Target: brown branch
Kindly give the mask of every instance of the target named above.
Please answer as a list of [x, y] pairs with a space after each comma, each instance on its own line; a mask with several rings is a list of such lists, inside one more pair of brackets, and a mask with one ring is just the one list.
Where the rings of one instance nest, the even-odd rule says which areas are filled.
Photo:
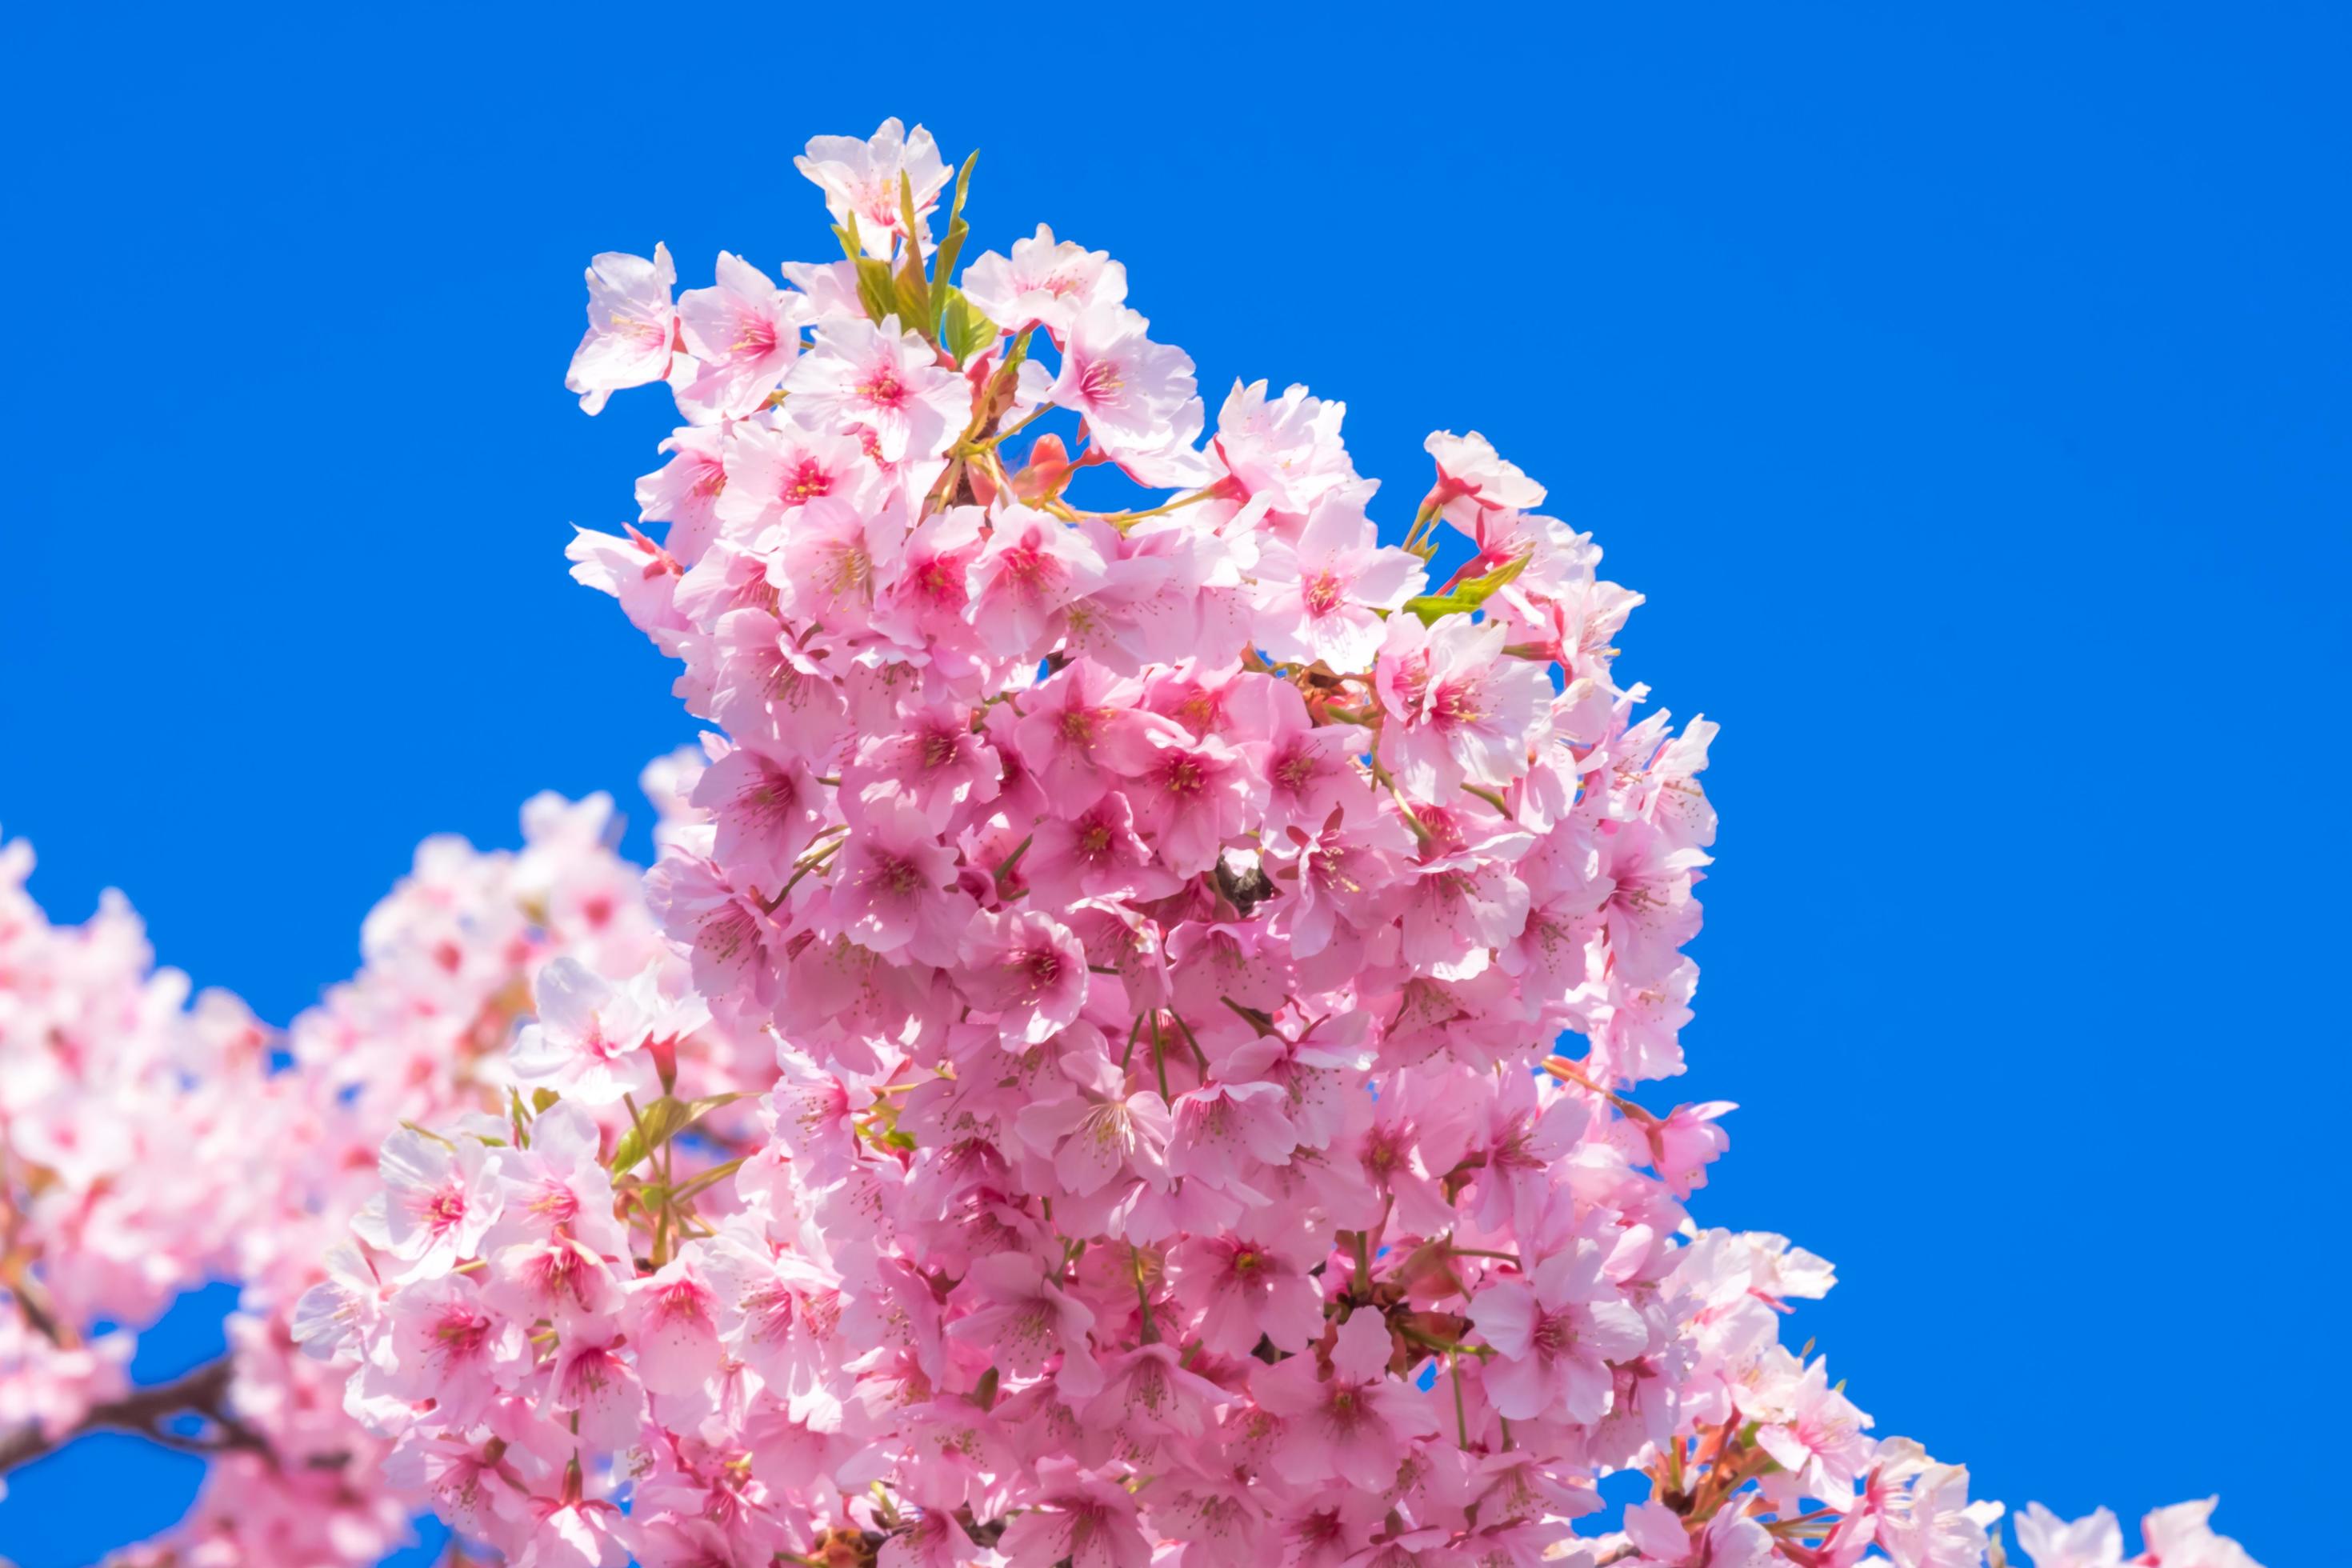
[[[84, 1435], [101, 1430], [127, 1431], [182, 1451], [209, 1454], [238, 1449], [271, 1454], [268, 1444], [227, 1412], [224, 1405], [234, 1365], [225, 1356], [163, 1384], [134, 1390], [121, 1398], [93, 1405], [75, 1426], [53, 1437], [35, 1423], [0, 1436], [0, 1475], [39, 1458]], [[170, 1432], [163, 1424], [173, 1416], [191, 1414], [204, 1417], [215, 1430], [203, 1437], [191, 1437]]]

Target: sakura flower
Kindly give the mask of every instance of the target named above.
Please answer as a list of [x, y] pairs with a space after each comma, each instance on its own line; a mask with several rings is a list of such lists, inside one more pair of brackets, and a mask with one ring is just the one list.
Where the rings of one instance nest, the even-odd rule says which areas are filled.
[[687, 291], [677, 301], [677, 317], [682, 341], [700, 363], [700, 374], [678, 393], [682, 402], [702, 405], [720, 415], [740, 417], [756, 410], [775, 387], [800, 351], [799, 330], [808, 311], [804, 298], [778, 289], [765, 275], [736, 255], [721, 251], [717, 263], [715, 287]]
[[1727, 1509], [1694, 1536], [1682, 1518], [1659, 1502], [1643, 1502], [1625, 1510], [1624, 1532], [1640, 1552], [1641, 1563], [1660, 1564], [1664, 1568], [1765, 1568], [1777, 1560], [1772, 1538], [1758, 1520]]
[[1180, 1095], [1173, 1105], [1174, 1123], [1170, 1147], [1170, 1169], [1173, 1174], [1196, 1176], [1216, 1187], [1246, 1190], [1260, 1164], [1286, 1164], [1297, 1142], [1297, 1130], [1286, 1113], [1287, 1096], [1280, 1085], [1266, 1082], [1219, 1081]]
[[1135, 830], [1133, 811], [1124, 793], [1114, 790], [1104, 794], [1068, 820], [1051, 816], [1039, 823], [1019, 868], [1041, 900], [1058, 907], [1084, 899], [1154, 899], [1174, 892], [1178, 879], [1156, 862], [1152, 849]]
[[580, 528], [566, 551], [574, 581], [616, 598], [632, 625], [656, 637], [670, 637], [684, 626], [676, 604], [682, 571], [681, 562], [664, 548], [632, 529], [626, 538]]
[[1105, 566], [1097, 549], [1078, 531], [1045, 515], [1013, 507], [1002, 513], [985, 547], [972, 559], [967, 572], [968, 615], [984, 644], [994, 652], [1016, 658], [1041, 658], [1066, 629], [1069, 604], [1105, 583]]
[[1678, 1198], [1687, 1197], [1693, 1191], [1706, 1184], [1706, 1167], [1728, 1149], [1728, 1136], [1717, 1124], [1718, 1118], [1737, 1108], [1729, 1101], [1712, 1101], [1702, 1104], [1677, 1106], [1668, 1117], [1644, 1129], [1655, 1168], [1670, 1192]]
[[721, 1354], [715, 1297], [692, 1255], [684, 1254], [631, 1286], [627, 1324], [635, 1348], [638, 1374], [648, 1390], [658, 1394], [683, 1394], [697, 1392], [719, 1372]]
[[721, 1342], [728, 1353], [744, 1362], [787, 1398], [790, 1415], [829, 1426], [838, 1420], [841, 1405], [830, 1386], [834, 1381], [835, 1334], [841, 1315], [841, 1279], [814, 1259], [795, 1250], [780, 1250], [740, 1230], [730, 1230], [710, 1242], [701, 1262], [716, 1298]]
[[2104, 1507], [2073, 1522], [2064, 1521], [2036, 1501], [2015, 1517], [2015, 1529], [2020, 1546], [2034, 1568], [2118, 1568], [2124, 1560], [2122, 1536], [2116, 1517]]
[[803, 760], [773, 758], [756, 746], [731, 746], [701, 773], [689, 794], [690, 803], [712, 814], [716, 831], [712, 851], [719, 859], [740, 868], [753, 886], [780, 887], [791, 878], [795, 858], [807, 848], [826, 819], [828, 803], [824, 789]]
[[773, 425], [755, 420], [731, 426], [724, 440], [721, 487], [709, 507], [714, 517], [740, 538], [756, 538], [763, 529], [797, 514], [799, 509], [828, 497], [845, 500], [860, 510], [871, 510], [878, 500], [871, 495], [870, 469], [856, 438], [790, 422]]
[[929, 821], [915, 805], [894, 793], [865, 801], [852, 824], [834, 872], [829, 906], [832, 921], [851, 942], [885, 957], [903, 952], [918, 962], [943, 965], [956, 962], [963, 932], [974, 910], [971, 898], [956, 886], [953, 852], [941, 845]]
[[1530, 742], [1547, 720], [1552, 688], [1539, 666], [1504, 655], [1505, 631], [1499, 625], [1474, 623], [1466, 615], [1449, 615], [1425, 628], [1414, 616], [1391, 616], [1379, 656], [1376, 679], [1380, 697], [1391, 721], [1381, 729], [1379, 759], [1407, 790], [1426, 800], [1444, 800], [1467, 783], [1494, 788], [1508, 784], [1527, 771]]
[[657, 245], [652, 260], [617, 251], [598, 254], [587, 270], [589, 328], [574, 353], [565, 384], [568, 389], [581, 395], [582, 407], [592, 416], [602, 411], [612, 392], [664, 379], [670, 368], [677, 317], [670, 297], [677, 273], [666, 247]]
[[600, 1158], [601, 1129], [579, 1102], [565, 1100], [549, 1106], [530, 1121], [528, 1147], [509, 1148], [499, 1157], [505, 1195], [499, 1216], [484, 1238], [484, 1250], [492, 1253], [517, 1243], [543, 1242], [560, 1236], [576, 1237], [596, 1254], [618, 1254], [625, 1239], [613, 1215], [614, 1196], [610, 1174]]
[[975, 1007], [994, 1015], [1009, 1043], [1041, 1045], [1075, 1021], [1087, 997], [1088, 974], [1085, 952], [1066, 928], [1041, 912], [983, 912], [975, 917], [963, 940], [961, 988]]
[[1369, 733], [1360, 726], [1345, 723], [1313, 724], [1297, 688], [1285, 684], [1275, 687], [1270, 696], [1267, 731], [1258, 768], [1268, 783], [1264, 837], [1276, 840], [1293, 827], [1312, 832], [1330, 820], [1336, 812], [1343, 816], [1370, 815], [1375, 803], [1370, 783], [1353, 760], [1369, 750]]
[[1278, 1351], [1301, 1352], [1319, 1333], [1323, 1321], [1323, 1297], [1296, 1240], [1285, 1239], [1273, 1244], [1234, 1237], [1195, 1237], [1183, 1241], [1169, 1257], [1177, 1297], [1200, 1313], [1194, 1331], [1207, 1350], [1235, 1358], [1251, 1354], [1263, 1336]]
[[646, 1395], [635, 1367], [621, 1352], [613, 1331], [582, 1324], [564, 1335], [550, 1365], [543, 1397], [548, 1406], [577, 1417], [577, 1433], [582, 1442], [594, 1450], [623, 1452], [638, 1443], [646, 1412]]
[[1252, 1373], [1249, 1385], [1258, 1405], [1285, 1421], [1284, 1436], [1270, 1455], [1275, 1472], [1296, 1485], [1334, 1480], [1381, 1494], [1391, 1488], [1413, 1439], [1437, 1430], [1434, 1415], [1418, 1394], [1387, 1374], [1392, 1338], [1379, 1313], [1359, 1308], [1338, 1328], [1328, 1381], [1318, 1376], [1318, 1357], [1301, 1354]]
[[384, 1479], [408, 1495], [429, 1499], [435, 1510], [454, 1528], [473, 1539], [504, 1537], [526, 1515], [527, 1500], [499, 1471], [499, 1460], [488, 1457], [475, 1444], [413, 1430], [404, 1436], [384, 1460]]
[[685, 567], [696, 563], [718, 530], [719, 501], [729, 479], [723, 452], [726, 435], [716, 426], [689, 426], [677, 429], [659, 448], [671, 456], [669, 463], [638, 480], [635, 490], [642, 522], [667, 521], [670, 526], [662, 548], [667, 555]]
[[819, 325], [813, 346], [795, 362], [782, 382], [795, 420], [814, 428], [836, 431], [853, 427], [872, 431], [879, 460], [895, 464], [911, 456], [927, 458], [940, 456], [969, 414], [969, 390], [958, 375], [938, 364], [930, 346], [891, 316], [878, 327], [863, 321], [829, 320]]
[[1192, 447], [1202, 429], [1203, 411], [1197, 395], [1192, 361], [1181, 351], [1148, 340], [1149, 321], [1120, 304], [1098, 300], [1071, 321], [1064, 339], [1061, 370], [1048, 386], [1024, 373], [1024, 402], [1049, 403], [1081, 414], [1096, 443], [1141, 483], [1156, 487], [1206, 483], [1213, 471]]
[[1176, 1347], [1164, 1342], [1143, 1343], [1113, 1358], [1106, 1369], [1103, 1387], [1082, 1411], [1081, 1421], [1106, 1451], [1115, 1443], [1121, 1455], [1149, 1457], [1158, 1453], [1162, 1440], [1197, 1438], [1214, 1423], [1214, 1411], [1233, 1398], [1225, 1390], [1182, 1367]]
[[1157, 1177], [1164, 1173], [1171, 1120], [1165, 1102], [1150, 1090], [1123, 1093], [1123, 1077], [1106, 1058], [1074, 1053], [1064, 1058], [1064, 1071], [1078, 1081], [1081, 1093], [1024, 1106], [1016, 1116], [1022, 1138], [1052, 1152], [1055, 1175], [1069, 1192], [1081, 1197], [1092, 1194], [1122, 1173]]
[[1612, 1385], [1607, 1362], [1641, 1353], [1649, 1340], [1640, 1317], [1600, 1275], [1604, 1254], [1596, 1244], [1581, 1242], [1542, 1259], [1530, 1279], [1507, 1279], [1485, 1287], [1472, 1297], [1469, 1315], [1477, 1331], [1499, 1354], [1485, 1365], [1485, 1387], [1497, 1412], [1513, 1420], [1556, 1413], [1573, 1422], [1596, 1422], [1607, 1409]]
[[1140, 731], [1171, 728], [1157, 715], [1137, 710], [1133, 688], [1105, 679], [1092, 661], [1076, 663], [1042, 686], [1026, 704], [1015, 730], [1018, 747], [1031, 772], [1062, 816], [1073, 816], [1097, 799], [1116, 776], [1103, 745], [1114, 735], [1130, 738]]
[[384, 1187], [381, 1207], [362, 1237], [409, 1265], [401, 1277], [404, 1280], [436, 1279], [476, 1254], [482, 1237], [498, 1217], [503, 1195], [498, 1154], [476, 1138], [446, 1139], [404, 1127], [384, 1140], [379, 1167]]
[[715, 996], [732, 1001], [746, 994], [763, 1006], [773, 999], [776, 930], [772, 912], [751, 891], [730, 885], [709, 861], [673, 846], [646, 877], [647, 902], [689, 948], [695, 999], [658, 1005], [658, 983], [647, 995], [648, 982], [642, 976], [628, 988], [636, 999], [635, 1012], [648, 1020], [644, 1030], [649, 1059], [675, 1030], [699, 1023], [702, 1012], [698, 998]]
[[509, 1058], [517, 1079], [526, 1086], [545, 1086], [590, 1106], [610, 1105], [629, 1093], [649, 1091], [656, 1084], [654, 1057], [647, 1047], [657, 1039], [674, 1039], [698, 1026], [705, 1015], [695, 1003], [671, 1004], [661, 1000], [656, 976], [649, 971], [615, 988], [576, 960], [565, 956], [543, 967], [533, 984], [537, 1018], [520, 1032]]
[[975, 258], [964, 275], [962, 289], [971, 301], [1001, 328], [1015, 332], [1042, 325], [1058, 340], [1066, 336], [1076, 315], [1093, 306], [1123, 303], [1127, 289], [1125, 268], [1103, 252], [1087, 250], [1070, 241], [1056, 242], [1051, 228], [1041, 223], [1033, 237], [1013, 242], [1009, 258], [991, 251]]
[[1270, 510], [1296, 517], [1307, 516], [1320, 498], [1358, 479], [1339, 434], [1346, 405], [1310, 396], [1304, 386], [1293, 384], [1277, 399], [1268, 400], [1264, 379], [1245, 386], [1237, 380], [1220, 411], [1213, 445], [1231, 479], [1247, 499], [1264, 498]]
[[934, 205], [950, 174], [930, 133], [919, 123], [910, 134], [897, 117], [885, 120], [871, 139], [826, 135], [811, 138], [804, 154], [794, 158], [795, 168], [824, 190], [826, 207], [836, 226], [856, 220], [864, 249], [868, 256], [887, 259], [894, 237], [927, 242], [928, 235], [903, 236], [902, 176], [911, 190], [919, 224]]
[[559, 1230], [541, 1240], [519, 1242], [501, 1248], [492, 1261], [489, 1282], [484, 1288], [486, 1300], [509, 1316], [527, 1322], [548, 1317], [562, 1321], [596, 1319], [607, 1310], [616, 1298], [615, 1285], [604, 1258], [583, 1241]]
[[394, 1295], [387, 1308], [396, 1362], [390, 1377], [391, 1387], [411, 1400], [433, 1400], [447, 1420], [461, 1429], [471, 1423], [497, 1395], [502, 1382], [511, 1382], [529, 1363], [524, 1330], [492, 1308], [470, 1281], [455, 1275], [406, 1284]]
[[330, 1361], [341, 1355], [355, 1336], [373, 1331], [381, 1320], [391, 1289], [359, 1247], [348, 1240], [336, 1242], [324, 1259], [328, 1278], [308, 1288], [298, 1300], [289, 1326], [290, 1337], [305, 1354], [318, 1360]]
[[968, 634], [964, 613], [970, 597], [970, 573], [984, 547], [982, 535], [982, 510], [976, 507], [950, 507], [923, 519], [906, 538], [895, 578], [883, 585], [873, 617], [877, 629], [906, 647], [945, 652]]
[[1881, 1479], [1901, 1483], [1902, 1489], [1877, 1517], [1877, 1543], [1900, 1568], [1971, 1568], [1982, 1560], [1988, 1542], [1988, 1529], [2002, 1513], [2000, 1503], [1969, 1500], [1969, 1475], [1965, 1468], [1937, 1463], [1914, 1443], [1893, 1438], [1880, 1448]]
[[1843, 1496], [1870, 1464], [1874, 1446], [1864, 1434], [1872, 1420], [1828, 1384], [1824, 1362], [1815, 1359], [1790, 1386], [1774, 1390], [1752, 1413], [1761, 1421], [1755, 1441], [1811, 1497]]
[[535, 1521], [520, 1552], [513, 1557], [514, 1568], [624, 1568], [633, 1554], [635, 1531], [629, 1520], [612, 1503], [588, 1499], [552, 1499], [534, 1497], [529, 1503]]
[[1424, 443], [1425, 450], [1435, 459], [1440, 478], [1430, 497], [1454, 526], [1478, 539], [1483, 515], [1504, 509], [1530, 510], [1541, 504], [1547, 492], [1515, 466], [1500, 458], [1486, 438], [1474, 430], [1464, 437], [1446, 432], [1433, 433]]
[[1160, 862], [1179, 878], [1195, 875], [1216, 864], [1226, 838], [1241, 830], [1261, 789], [1243, 755], [1213, 738], [1192, 742], [1180, 730], [1120, 730], [1106, 734], [1100, 748], [1107, 761], [1129, 780], [1124, 788], [1139, 827], [1150, 837]]
[[1039, 1504], [1009, 1522], [1000, 1544], [1010, 1568], [1050, 1568], [1064, 1563], [1071, 1568], [1148, 1568], [1154, 1554], [1139, 1526], [1137, 1500], [1128, 1488], [1063, 1460], [1047, 1460], [1038, 1466]]
[[1486, 833], [1453, 852], [1427, 858], [1418, 866], [1402, 910], [1401, 952], [1406, 962], [1438, 979], [1467, 979], [1486, 971], [1494, 952], [1519, 936], [1528, 917], [1528, 889], [1508, 868], [1507, 860], [1530, 842], [1528, 834], [1507, 829]]
[[981, 1559], [988, 1550], [976, 1543], [952, 1511], [945, 1509], [922, 1509], [885, 1541], [877, 1561], [877, 1568], [956, 1568]]
[[2156, 1568], [2260, 1568], [2238, 1542], [2211, 1531], [2209, 1521], [2219, 1499], [2208, 1498], [2160, 1508], [2143, 1517], [2142, 1540]]
[[787, 638], [774, 617], [760, 609], [743, 608], [724, 613], [717, 621], [715, 650], [725, 674], [713, 691], [710, 712], [740, 744], [764, 744], [780, 758], [827, 763], [850, 732], [845, 700], [822, 660], [802, 641]]
[[824, 624], [840, 633], [860, 626], [870, 617], [877, 584], [892, 575], [907, 528], [903, 510], [895, 500], [864, 514], [844, 499], [828, 496], [808, 501], [790, 526], [791, 555], [778, 550], [767, 568], [781, 611], [803, 620]]
[[1334, 488], [1317, 499], [1295, 542], [1275, 542], [1265, 548], [1258, 570], [1256, 642], [1273, 659], [1324, 665], [1339, 674], [1370, 670], [1386, 633], [1381, 612], [1395, 611], [1427, 584], [1421, 560], [1405, 551], [1378, 545], [1374, 526], [1362, 509], [1370, 487], [1358, 484]]
[[961, 816], [996, 798], [1003, 769], [995, 750], [974, 731], [966, 716], [960, 711], [928, 709], [907, 715], [904, 728], [897, 734], [869, 736], [861, 745], [853, 763], [844, 770], [843, 785], [857, 799], [886, 787], [916, 805], [937, 830], [945, 831]]
[[968, 1294], [971, 1310], [948, 1325], [949, 1337], [986, 1345], [1006, 1373], [1024, 1377], [1038, 1375], [1056, 1352], [1063, 1358], [1056, 1381], [1065, 1395], [1088, 1398], [1102, 1386], [1102, 1373], [1089, 1348], [1088, 1334], [1095, 1314], [1048, 1278], [1044, 1264], [1029, 1254], [1011, 1251], [975, 1259], [958, 1294]]

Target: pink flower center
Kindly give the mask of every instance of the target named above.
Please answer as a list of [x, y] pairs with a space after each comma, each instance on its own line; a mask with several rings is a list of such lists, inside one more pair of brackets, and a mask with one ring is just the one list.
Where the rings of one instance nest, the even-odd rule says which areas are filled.
[[1481, 693], [1477, 683], [1471, 681], [1448, 682], [1438, 689], [1431, 703], [1431, 711], [1433, 721], [1444, 725], [1463, 725], [1475, 724], [1486, 716], [1480, 702]]
[[1123, 389], [1124, 380], [1116, 363], [1108, 360], [1092, 362], [1086, 366], [1078, 377], [1078, 389], [1081, 398], [1090, 405], [1116, 400]]
[[800, 502], [831, 494], [833, 480], [814, 458], [803, 458], [787, 478], [781, 493], [784, 500]]
[[734, 353], [762, 356], [772, 352], [776, 346], [778, 339], [774, 323], [762, 314], [742, 318], [737, 337], [730, 346]]
[[1531, 1337], [1531, 1344], [1537, 1353], [1548, 1360], [1567, 1354], [1572, 1351], [1577, 1340], [1576, 1329], [1571, 1314], [1561, 1312], [1543, 1316], [1535, 1326]]
[[467, 1205], [462, 1187], [452, 1185], [437, 1190], [425, 1204], [423, 1216], [433, 1233], [438, 1235], [455, 1227], [465, 1220]]
[[1206, 778], [1205, 771], [1198, 760], [1191, 755], [1177, 755], [1163, 766], [1160, 778], [1161, 787], [1171, 795], [1186, 796], [1197, 795], [1202, 790]]
[[1015, 953], [1009, 965], [1023, 976], [1032, 997], [1049, 993], [1061, 982], [1065, 966], [1063, 954], [1051, 948], [1039, 948]]

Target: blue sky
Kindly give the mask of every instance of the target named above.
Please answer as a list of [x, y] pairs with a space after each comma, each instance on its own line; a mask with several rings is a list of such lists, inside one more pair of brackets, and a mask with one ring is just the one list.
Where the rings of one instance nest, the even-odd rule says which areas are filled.
[[[1622, 673], [1725, 728], [1708, 784], [1723, 813], [1685, 1097], [1740, 1101], [1701, 1222], [1778, 1229], [1838, 1261], [1843, 1284], [1798, 1320], [1881, 1426], [1972, 1467], [1984, 1495], [2124, 1513], [2220, 1490], [2222, 1523], [2273, 1568], [2315, 1561], [2339, 1538], [2328, 1446], [2303, 1440], [2347, 1272], [2333, 1243], [2345, 1082], [2341, 784], [2352, 361], [2344, 13], [2326, 6], [2043, 4], [1964, 7], [1550, 7], [1525, 14], [1113, 7], [1062, 21], [994, 13], [366, 8], [53, 11], [14, 20], [5, 124], [16, 372], [0, 388], [20, 489], [0, 532], [0, 826], [37, 844], [36, 890], [62, 919], [125, 887], [167, 959], [282, 1021], [355, 963], [358, 920], [434, 830], [506, 844], [532, 790], [633, 792], [641, 763], [690, 735], [656, 656], [561, 560], [571, 522], [613, 527], [667, 425], [657, 394], [587, 420], [561, 389], [590, 253], [667, 242], [697, 284], [722, 246], [761, 263], [827, 253], [822, 207], [788, 161], [807, 135], [922, 119], [952, 153], [978, 145], [974, 242], [1000, 247], [1041, 220], [1128, 263], [1134, 303], [1195, 357], [1213, 398], [1237, 374], [1347, 400], [1350, 447], [1405, 521], [1431, 428], [1482, 429], [1607, 548], [1610, 574], [1652, 596], [1623, 636]], [[127, 1440], [12, 1477], [0, 1553], [58, 1568], [176, 1513], [189, 1472]], [[175, 1317], [142, 1368], [198, 1355], [217, 1294]]]

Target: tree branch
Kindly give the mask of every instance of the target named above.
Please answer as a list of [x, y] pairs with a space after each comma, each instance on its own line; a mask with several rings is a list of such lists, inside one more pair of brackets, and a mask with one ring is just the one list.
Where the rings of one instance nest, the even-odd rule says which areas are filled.
[[[208, 1454], [238, 1449], [270, 1454], [268, 1444], [227, 1413], [224, 1403], [234, 1367], [229, 1358], [222, 1357], [166, 1384], [132, 1391], [118, 1399], [93, 1405], [72, 1428], [52, 1438], [36, 1423], [0, 1436], [0, 1475], [39, 1458], [80, 1436], [100, 1430], [126, 1431], [183, 1451]], [[170, 1432], [163, 1424], [175, 1415], [200, 1415], [215, 1428], [216, 1434], [194, 1439]]]

